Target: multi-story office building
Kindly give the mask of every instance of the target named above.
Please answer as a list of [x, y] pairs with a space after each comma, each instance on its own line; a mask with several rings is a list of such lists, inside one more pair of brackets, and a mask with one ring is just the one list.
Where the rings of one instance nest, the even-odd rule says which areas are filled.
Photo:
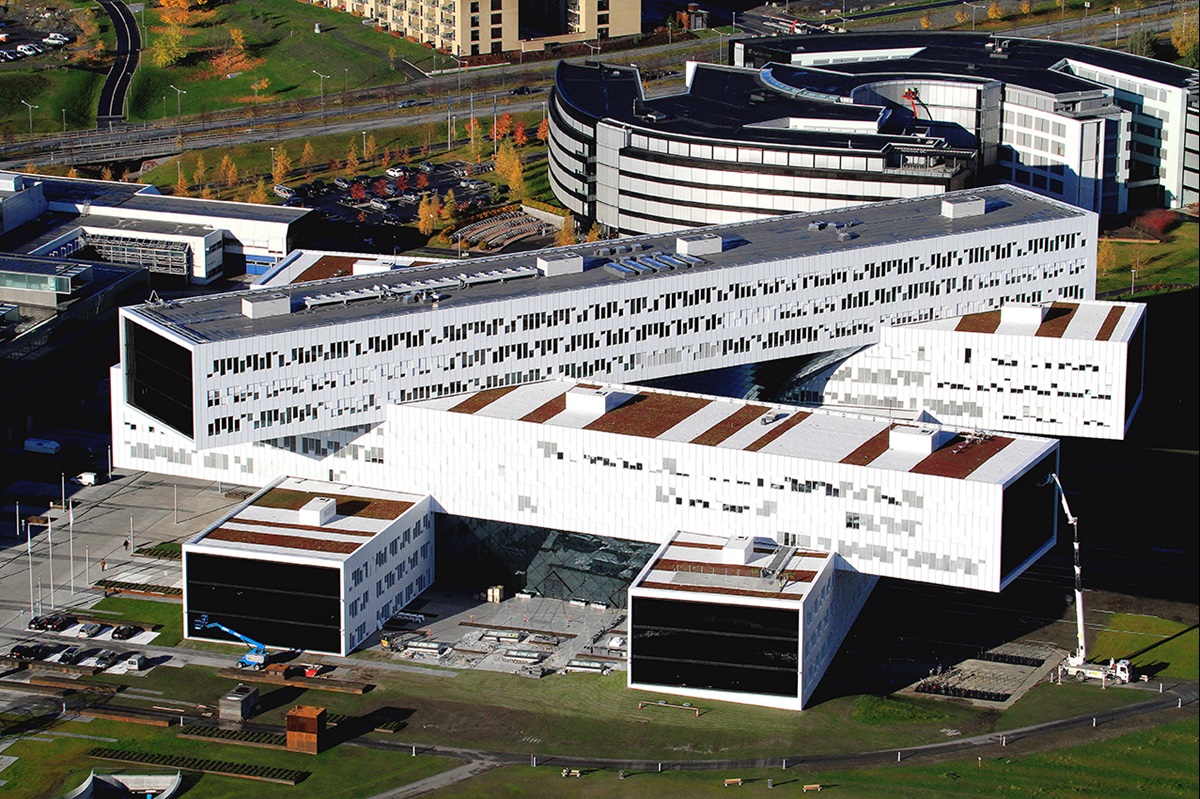
[[1145, 310], [1141, 304], [1086, 302], [1034, 306], [1008, 305], [999, 310], [881, 329], [881, 341], [802, 382], [788, 397], [801, 401], [886, 412], [897, 410], [928, 413], [942, 423], [1060, 437], [1123, 438], [1142, 398], [1145, 349]]
[[337, 3], [333, 6], [374, 20], [381, 27], [458, 56], [465, 56], [543, 48], [546, 43], [592, 40], [637, 34], [641, 29], [641, 0], [363, 0], [359, 2]]
[[834, 216], [801, 215], [717, 228], [681, 237], [662, 236], [490, 258], [254, 291], [152, 303], [121, 310], [122, 361], [113, 371], [114, 449], [121, 466], [261, 483], [280, 473], [273, 456], [284, 451], [370, 458], [374, 449], [348, 446], [383, 419], [390, 404], [559, 377], [635, 381], [877, 343], [881, 326], [997, 309], [1005, 303], [1089, 299], [1094, 289], [1095, 215], [1006, 186], [977, 193], [864, 206]]
[[684, 93], [645, 100], [637, 70], [600, 64], [560, 64], [551, 101], [550, 180], [556, 196], [576, 214], [623, 233], [657, 232], [797, 211], [830, 209], [860, 202], [933, 194], [956, 187], [1007, 182], [1100, 213], [1123, 213], [1130, 204], [1176, 207], [1196, 202], [1200, 149], [1196, 70], [1086, 45], [964, 33], [904, 32], [743, 40], [730, 44], [731, 67], [690, 64]]

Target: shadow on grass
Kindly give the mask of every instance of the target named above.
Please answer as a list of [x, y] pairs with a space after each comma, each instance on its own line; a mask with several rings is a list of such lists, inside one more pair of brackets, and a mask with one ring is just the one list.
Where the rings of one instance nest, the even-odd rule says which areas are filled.
[[256, 715], [262, 715], [286, 706], [294, 705], [307, 692], [304, 688], [285, 686], [261, 696], [256, 711]]
[[383, 707], [365, 715], [346, 718], [328, 730], [325, 747], [330, 748], [353, 740], [378, 729], [384, 729], [395, 733], [405, 728], [408, 720], [412, 715], [413, 710], [405, 708]]

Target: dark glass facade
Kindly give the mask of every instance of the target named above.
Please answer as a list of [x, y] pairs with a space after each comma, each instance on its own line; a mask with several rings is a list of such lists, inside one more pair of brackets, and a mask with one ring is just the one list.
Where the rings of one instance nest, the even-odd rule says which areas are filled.
[[124, 360], [127, 398], [130, 404], [188, 437], [194, 436], [193, 405], [192, 354], [185, 348], [138, 324], [126, 321], [126, 337], [127, 355]]
[[1145, 335], [1145, 316], [1137, 327], [1130, 339], [1128, 347], [1126, 382], [1125, 413], [1127, 419], [1132, 412], [1136, 403], [1143, 390]]
[[518, 524], [440, 514], [436, 517], [437, 581], [443, 585], [465, 586], [474, 589], [493, 584], [502, 584], [511, 589], [559, 599], [578, 599], [620, 607], [625, 607], [627, 588], [657, 549], [657, 545]]
[[1004, 491], [1002, 516], [1001, 569], [1002, 580], [1006, 578], [1039, 548], [1051, 540], [1053, 533], [1054, 516], [1058, 500], [1054, 485], [1049, 476], [1057, 468], [1057, 452], [1051, 452]]
[[186, 553], [188, 612], [185, 622], [189, 633], [209, 638], [234, 640], [215, 627], [195, 632], [194, 620], [203, 615], [261, 643], [279, 647], [331, 652], [341, 652], [341, 604], [340, 573], [338, 569], [195, 553]]
[[633, 683], [794, 697], [799, 696], [799, 611], [795, 610], [635, 597], [630, 608], [630, 675]]

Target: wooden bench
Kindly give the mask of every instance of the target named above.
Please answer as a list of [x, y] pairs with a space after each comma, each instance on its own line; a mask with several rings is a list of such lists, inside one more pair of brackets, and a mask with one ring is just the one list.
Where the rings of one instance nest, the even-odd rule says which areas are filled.
[[573, 769], [563, 768], [560, 775], [564, 778], [570, 777], [574, 777], [578, 778], [582, 776], [581, 771], [577, 769]]
[[813, 791], [819, 792], [822, 790], [822, 786], [819, 784], [807, 784], [803, 786], [803, 792], [808, 793], [806, 792]]
[[724, 780], [724, 787], [737, 786], [743, 786], [743, 778], [728, 778]]

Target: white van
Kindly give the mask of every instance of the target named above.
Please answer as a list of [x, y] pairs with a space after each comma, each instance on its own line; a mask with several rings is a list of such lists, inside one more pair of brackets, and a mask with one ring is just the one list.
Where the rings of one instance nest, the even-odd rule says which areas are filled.
[[57, 442], [52, 440], [36, 438], [27, 438], [24, 443], [24, 451], [45, 454], [58, 454], [62, 446]]
[[75, 484], [81, 486], [95, 486], [97, 483], [97, 473], [93, 472], [83, 472], [70, 479]]

